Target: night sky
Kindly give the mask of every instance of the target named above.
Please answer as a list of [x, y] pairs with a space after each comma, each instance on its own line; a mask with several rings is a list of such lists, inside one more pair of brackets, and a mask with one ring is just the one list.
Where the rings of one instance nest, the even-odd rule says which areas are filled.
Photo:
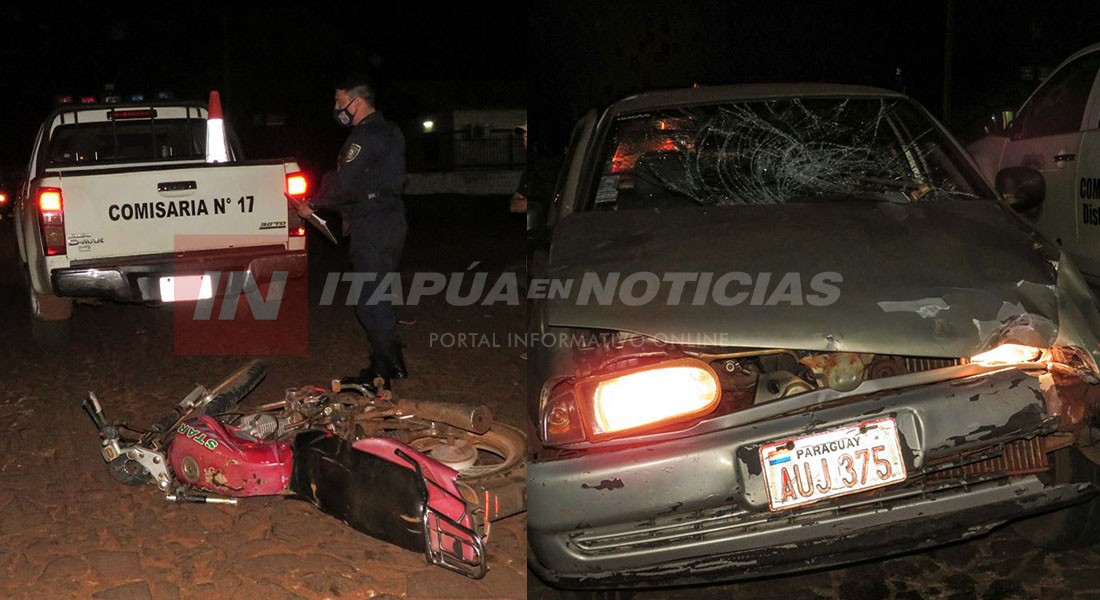
[[[570, 124], [587, 110], [646, 89], [728, 83], [782, 81], [824, 81], [872, 85], [905, 90], [942, 119], [943, 107], [944, 55], [948, 4], [946, 0], [879, 2], [654, 2], [648, 1], [564, 2], [540, 0], [531, 7], [532, 106], [532, 139], [542, 141], [545, 151], [556, 153], [569, 135]], [[1017, 107], [1038, 82], [1021, 80], [1021, 67], [1053, 67], [1079, 48], [1100, 41], [1100, 2], [1083, 0], [1051, 2], [984, 0], [955, 0], [951, 99], [947, 125], [958, 133], [1000, 106]]]
[[[316, 3], [294, 7], [272, 3], [210, 4], [149, 3], [138, 8], [85, 2], [8, 7], [0, 24], [0, 67], [6, 93], [0, 95], [0, 169], [25, 162], [34, 133], [58, 93], [97, 93], [110, 81], [124, 94], [170, 90], [182, 98], [205, 99], [210, 89], [217, 89], [250, 157], [295, 155], [314, 168], [326, 168], [345, 132], [332, 123], [329, 113], [333, 76], [345, 70], [370, 71], [381, 87], [379, 103], [384, 113], [408, 127], [427, 111], [476, 106], [529, 106], [533, 142], [544, 155], [559, 155], [574, 121], [587, 110], [646, 89], [722, 83], [774, 81], [827, 81], [868, 84], [905, 90], [942, 118], [947, 0], [876, 2], [600, 1], [538, 0], [512, 3]], [[1023, 79], [1021, 69], [1051, 68], [1075, 50], [1100, 40], [1100, 1], [1048, 2], [955, 0], [950, 104], [947, 125], [963, 135], [994, 108], [1017, 106], [1038, 81]], [[265, 112], [286, 115], [286, 126], [276, 131], [255, 131], [249, 120]]]
[[[466, 3], [391, 3], [341, 2], [286, 5], [279, 3], [151, 3], [51, 2], [6, 7], [0, 23], [0, 64], [4, 93], [0, 95], [0, 167], [25, 164], [35, 132], [59, 94], [95, 94], [112, 82], [122, 94], [171, 90], [180, 98], [205, 100], [210, 89], [219, 89], [228, 118], [237, 128], [250, 158], [295, 154], [310, 164], [332, 160], [345, 132], [331, 120], [332, 84], [337, 74], [347, 70], [368, 71], [380, 84], [379, 106], [388, 117], [411, 122], [417, 118], [416, 110], [451, 105], [523, 106], [526, 93], [526, 9], [523, 3], [487, 7], [493, 10], [476, 10]], [[285, 113], [288, 123], [276, 136], [249, 131], [250, 117], [261, 112]], [[444, 93], [412, 98], [400, 91], [408, 82], [439, 82]], [[452, 99], [455, 81], [472, 91]]]

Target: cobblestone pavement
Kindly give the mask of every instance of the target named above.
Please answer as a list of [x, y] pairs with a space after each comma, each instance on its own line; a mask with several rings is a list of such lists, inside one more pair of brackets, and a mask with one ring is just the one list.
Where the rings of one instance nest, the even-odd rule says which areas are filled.
[[[919, 553], [842, 568], [721, 585], [646, 591], [636, 594], [635, 600], [699, 600], [722, 599], [769, 600], [1049, 600], [1100, 600], [1100, 547], [1069, 552], [1049, 552], [1034, 548], [1008, 528], [1000, 528], [987, 537]], [[529, 600], [553, 600], [562, 596], [529, 573]]]
[[[0, 563], [0, 598], [203, 599], [523, 597], [526, 584], [526, 518], [522, 515], [494, 523], [489, 547], [490, 572], [478, 582], [426, 565], [423, 557], [361, 534], [301, 502], [277, 497], [245, 499], [239, 507], [168, 504], [152, 486], [125, 487], [108, 476], [98, 452], [98, 437], [79, 405], [88, 390], [96, 391], [111, 419], [142, 425], [160, 416], [199, 383], [212, 385], [246, 359], [242, 357], [175, 356], [171, 346], [172, 309], [112, 304], [76, 307], [69, 349], [51, 353], [33, 351], [10, 222], [0, 222], [0, 499], [0, 543], [6, 556]], [[452, 308], [435, 298], [401, 311], [407, 359], [413, 378], [399, 383], [398, 391], [405, 397], [488, 403], [499, 420], [521, 427], [524, 364], [519, 348], [445, 348], [430, 344], [432, 332], [472, 332], [503, 337], [524, 328], [523, 307]], [[478, 269], [497, 270], [522, 256], [522, 225], [505, 214], [506, 198], [422, 198], [409, 200], [411, 229], [402, 270], [464, 271], [473, 260], [483, 260]], [[280, 399], [284, 388], [325, 381], [362, 367], [364, 341], [350, 307], [317, 307], [316, 298], [327, 271], [345, 269], [339, 251], [311, 242], [310, 353], [304, 357], [268, 357], [269, 376], [244, 405]]]

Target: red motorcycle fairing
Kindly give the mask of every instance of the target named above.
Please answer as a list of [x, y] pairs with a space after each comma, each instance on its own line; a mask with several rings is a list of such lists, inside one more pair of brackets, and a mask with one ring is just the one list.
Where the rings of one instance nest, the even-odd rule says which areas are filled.
[[240, 497], [280, 494], [288, 487], [293, 467], [293, 452], [290, 442], [261, 441], [230, 425], [225, 425], [207, 414], [184, 421], [178, 428], [167, 452], [167, 458], [177, 479], [193, 487], [226, 496]]
[[[469, 544], [467, 531], [475, 529], [473, 520], [466, 504], [462, 499], [456, 484], [458, 474], [456, 470], [433, 459], [400, 442], [386, 438], [365, 438], [352, 443], [353, 449], [371, 453], [395, 464], [408, 468], [413, 468], [399, 452], [412, 459], [419, 465], [422, 476], [427, 480], [428, 506], [432, 509], [427, 516], [427, 527], [429, 531], [428, 540], [431, 551], [440, 552], [441, 546], [461, 549], [463, 559], [470, 561], [475, 559], [473, 547]], [[443, 515], [446, 519], [439, 518], [439, 514]]]
[[310, 431], [297, 435], [294, 443], [295, 461], [290, 489], [322, 510], [340, 519], [361, 532], [408, 549], [423, 552], [429, 562], [475, 578], [483, 577], [487, 569], [484, 548], [468, 506], [459, 495], [455, 482], [457, 472], [399, 442], [380, 438], [369, 438], [350, 443], [326, 432]]

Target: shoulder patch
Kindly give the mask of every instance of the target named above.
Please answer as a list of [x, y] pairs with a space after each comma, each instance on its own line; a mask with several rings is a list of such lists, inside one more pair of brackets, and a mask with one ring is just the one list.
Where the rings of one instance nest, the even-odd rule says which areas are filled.
[[353, 143], [349, 145], [342, 162], [349, 163], [356, 159], [360, 153], [362, 148], [359, 144]]

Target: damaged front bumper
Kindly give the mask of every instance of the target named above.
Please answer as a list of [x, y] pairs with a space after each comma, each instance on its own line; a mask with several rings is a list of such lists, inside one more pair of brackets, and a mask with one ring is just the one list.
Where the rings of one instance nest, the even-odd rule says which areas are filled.
[[[773, 403], [770, 408], [800, 404], [804, 409], [644, 446], [586, 452], [579, 456], [531, 463], [529, 528], [532, 567], [546, 579], [566, 587], [600, 588], [652, 586], [747, 578], [894, 554], [979, 535], [1008, 520], [1077, 503], [1098, 493], [1092, 483], [1053, 483], [1049, 477], [1048, 451], [1075, 443], [1065, 424], [1083, 422], [1067, 408], [1081, 403], [1070, 394], [1055, 394], [1052, 375], [1006, 368], [918, 385], [812, 404], [798, 397]], [[905, 482], [781, 511], [771, 512], [758, 449], [768, 443], [887, 417], [895, 419], [907, 473]]]

